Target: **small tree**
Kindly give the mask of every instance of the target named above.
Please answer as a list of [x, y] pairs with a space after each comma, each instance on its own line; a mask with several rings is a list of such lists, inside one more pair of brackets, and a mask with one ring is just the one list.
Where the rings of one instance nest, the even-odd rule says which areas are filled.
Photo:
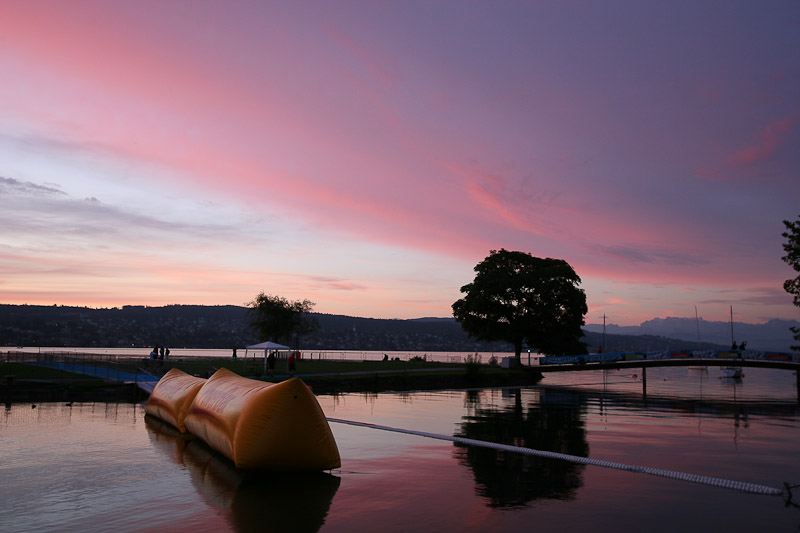
[[271, 339], [277, 342], [289, 344], [294, 340], [295, 348], [299, 347], [299, 336], [313, 332], [318, 326], [316, 320], [308, 315], [312, 310], [315, 304], [309, 300], [300, 300], [292, 302], [283, 297], [275, 295], [269, 295], [262, 292], [257, 295], [255, 299], [247, 304], [249, 308], [249, 313], [251, 317], [250, 326], [262, 339]]
[[581, 280], [565, 260], [534, 257], [528, 253], [502, 250], [494, 251], [473, 269], [477, 272], [473, 282], [462, 287], [461, 292], [467, 295], [452, 305], [454, 316], [468, 334], [482, 340], [500, 340], [512, 343], [518, 363], [524, 342], [543, 353], [556, 355], [586, 353], [586, 345], [580, 342], [584, 317], [588, 310], [584, 291], [578, 287]]
[[[785, 219], [783, 222], [787, 230], [781, 234], [788, 241], [783, 244], [783, 248], [787, 255], [781, 259], [791, 266], [795, 272], [799, 273], [796, 277], [785, 281], [783, 286], [786, 292], [793, 295], [793, 301], [794, 305], [800, 307], [800, 216], [797, 221], [793, 222]], [[800, 328], [790, 327], [796, 341], [800, 342]], [[800, 344], [792, 346], [792, 350], [800, 351]]]

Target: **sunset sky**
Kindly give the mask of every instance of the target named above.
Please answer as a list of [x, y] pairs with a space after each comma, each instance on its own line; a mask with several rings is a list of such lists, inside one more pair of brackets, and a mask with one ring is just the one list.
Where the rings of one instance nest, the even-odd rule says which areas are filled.
[[654, 317], [680, 316], [726, 321], [732, 304], [736, 320], [751, 322], [800, 317], [781, 284], [795, 273], [782, 261], [782, 220], [800, 216], [800, 2], [793, 1], [362, 1], [52, 1], [0, 0], [0, 303], [91, 306], [194, 304], [247, 304], [259, 291], [316, 302], [315, 311], [378, 318], [450, 317], [461, 286], [473, 280], [473, 267], [493, 249], [503, 248], [567, 260], [581, 278], [590, 308], [585, 321], [634, 325]]

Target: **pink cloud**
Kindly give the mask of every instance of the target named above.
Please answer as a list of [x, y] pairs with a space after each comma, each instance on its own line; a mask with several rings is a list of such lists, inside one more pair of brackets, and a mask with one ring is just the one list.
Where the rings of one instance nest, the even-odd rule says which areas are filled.
[[[206, 75], [221, 68], [211, 57], [207, 65], [198, 64], [196, 58], [181, 62], [175, 50], [161, 53], [159, 41], [137, 43], [111, 37], [125, 30], [117, 13], [100, 13], [101, 25], [85, 33], [67, 28], [53, 20], [44, 24], [49, 40], [25, 40], [35, 34], [31, 18], [28, 30], [17, 34], [28, 53], [50, 66], [78, 76], [98, 87], [111, 87], [128, 112], [120, 112], [113, 101], [104, 106], [95, 103], [81, 115], [83, 134], [90, 139], [104, 139], [104, 152], [179, 169], [189, 187], [203, 187], [246, 202], [264, 198], [317, 225], [344, 231], [381, 243], [390, 243], [465, 257], [503, 245], [526, 249], [530, 236], [569, 239], [583, 233], [589, 240], [612, 233], [632, 243], [648, 242], [650, 231], [642, 225], [630, 225], [629, 220], [580, 208], [581, 197], [571, 197], [577, 208], [559, 206], [551, 197], [528, 197], [520, 187], [486, 172], [468, 171], [450, 166], [464, 182], [458, 191], [441, 176], [423, 174], [436, 168], [408, 171], [357, 144], [365, 139], [342, 139], [335, 122], [310, 122], [290, 106], [285, 109], [276, 103], [285, 100], [278, 94], [257, 94], [241, 73], [223, 70], [234, 77], [224, 82]], [[335, 29], [329, 30], [339, 44], [356, 57], [380, 83], [392, 83], [392, 64]], [[305, 154], [294, 154], [286, 159], [304, 160], [294, 172], [272, 158], [270, 150], [302, 149]], [[415, 137], [402, 129], [402, 121], [385, 108], [402, 143]], [[61, 66], [51, 63], [62, 45], [68, 49]], [[310, 159], [320, 159], [325, 167], [317, 168], [304, 163]], [[412, 149], [419, 150], [425, 139], [414, 140]], [[225, 131], [236, 131], [236, 137], [224, 137]], [[109, 127], [115, 116], [121, 127]], [[162, 110], [169, 110], [161, 117], [152, 116]], [[69, 138], [71, 133], [65, 128], [63, 136]], [[239, 95], [229, 92], [236, 85]], [[96, 42], [110, 43], [98, 48]]]
[[508, 204], [503, 202], [499, 197], [489, 192], [482, 186], [474, 181], [467, 184], [466, 189], [470, 197], [485, 208], [491, 213], [498, 216], [510, 226], [527, 232], [538, 233], [531, 224], [524, 221], [518, 216], [514, 212], [513, 208]]
[[375, 51], [374, 47], [369, 48], [358, 43], [338, 27], [331, 24], [327, 24], [326, 29], [329, 35], [361, 64], [365, 66], [367, 71], [371, 74], [372, 79], [376, 80], [381, 87], [388, 88], [393, 85], [397, 77], [395, 73], [396, 69], [393, 62], [384, 57], [379, 56]]
[[[528, 59], [503, 64], [502, 56], [486, 56], [483, 64], [444, 26], [422, 39], [414, 51], [430, 46], [432, 57], [410, 57], [409, 47], [347, 17], [246, 4], [216, 12], [210, 4], [162, 4], [156, 18], [138, 5], [88, 1], [79, 3], [6, 3], [0, 10], [4, 18], [2, 64], [11, 66], [0, 93], [0, 113], [28, 122], [49, 144], [20, 150], [65, 153], [126, 168], [123, 176], [109, 173], [108, 181], [129, 179], [156, 193], [173, 188], [154, 183], [165, 179], [207, 198], [285, 218], [286, 226], [364, 242], [447, 255], [474, 263], [499, 246], [567, 259], [581, 275], [655, 283], [703, 281], [717, 285], [753, 280], [767, 282], [776, 270], [764, 261], [765, 233], [748, 232], [757, 211], [766, 217], [769, 196], [746, 212], [724, 202], [743, 191], [716, 190], [713, 182], [693, 190], [679, 178], [698, 162], [681, 151], [716, 154], [717, 168], [706, 175], [714, 180], [752, 166], [764, 176], [761, 163], [777, 157], [794, 127], [793, 114], [769, 123], [745, 145], [731, 144], [726, 135], [741, 137], [740, 125], [756, 116], [783, 116], [755, 108], [742, 119], [719, 97], [709, 106], [726, 113], [723, 135], [713, 135], [718, 115], [634, 124], [636, 106], [609, 107], [591, 83], [569, 83], [542, 64], [525, 74]], [[209, 270], [177, 262], [160, 268], [134, 262], [130, 266], [155, 283], [154, 298], [166, 287], [188, 286], [199, 294], [243, 277], [258, 285], [258, 272], [223, 280]], [[343, 278], [294, 278], [292, 290], [310, 290], [355, 307], [365, 294], [378, 292], [374, 285], [338, 272]], [[221, 231], [199, 238], [200, 225], [179, 228], [198, 249], [233, 238]], [[383, 300], [390, 309], [398, 295], [386, 293]], [[711, 87], [731, 87], [723, 75]], [[142, 220], [126, 217], [125, 223], [142, 227]], [[417, 294], [407, 298], [423, 305], [428, 301]], [[160, 234], [158, 225], [146, 225], [149, 234]], [[649, 135], [656, 123], [663, 138]], [[656, 119], [659, 105], [646, 105]], [[553, 65], [563, 65], [554, 48]], [[723, 236], [747, 234], [746, 241]], [[665, 101], [666, 109], [684, 107]]]
[[784, 117], [784, 118], [773, 122], [766, 126], [754, 143], [741, 149], [729, 157], [726, 162], [730, 167], [745, 167], [753, 165], [770, 158], [780, 145], [784, 136], [792, 127], [792, 121], [790, 117]]
[[[446, 214], [451, 210], [446, 202], [441, 203], [439, 210], [418, 209], [389, 194], [376, 195], [356, 188], [341, 189], [334, 185], [322, 184], [300, 175], [272, 176], [267, 185], [252, 179], [244, 179], [243, 185], [260, 189], [278, 199], [285, 205], [291, 205], [301, 199], [297, 209], [302, 211], [303, 219], [318, 226], [346, 232], [383, 244], [392, 243], [414, 249], [421, 249], [453, 254], [459, 256], [471, 255], [476, 247], [488, 250], [490, 245], [482, 238], [464, 230], [460, 222], [446, 223]], [[257, 172], [256, 168], [249, 172]]]

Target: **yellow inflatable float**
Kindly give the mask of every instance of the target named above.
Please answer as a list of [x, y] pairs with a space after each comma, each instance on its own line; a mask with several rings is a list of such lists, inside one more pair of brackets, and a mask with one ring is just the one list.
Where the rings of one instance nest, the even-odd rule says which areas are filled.
[[187, 432], [184, 421], [187, 414], [197, 393], [208, 380], [192, 376], [173, 367], [161, 378], [151, 394], [145, 407], [146, 413], [169, 423], [183, 433]]
[[339, 477], [323, 472], [280, 472], [238, 469], [229, 460], [212, 450], [200, 440], [187, 433], [181, 433], [171, 425], [149, 415], [145, 420], [147, 431], [155, 450], [163, 454], [188, 472], [192, 484], [208, 505], [222, 515], [239, 532], [276, 531], [319, 531], [325, 523], [325, 519], [341, 481]]
[[187, 431], [230, 459], [238, 468], [295, 471], [329, 470], [341, 466], [338, 448], [324, 414], [311, 390], [297, 377], [275, 384], [262, 382], [245, 378], [225, 369], [220, 369], [208, 380], [198, 379], [173, 368], [158, 382], [145, 408], [146, 412], [170, 423], [183, 432]]

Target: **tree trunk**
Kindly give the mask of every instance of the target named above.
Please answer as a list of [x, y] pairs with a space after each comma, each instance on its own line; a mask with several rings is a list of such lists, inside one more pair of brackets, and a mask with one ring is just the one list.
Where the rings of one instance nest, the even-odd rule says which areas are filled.
[[521, 356], [522, 346], [522, 342], [521, 340], [514, 343], [515, 357], [517, 365], [521, 365]]

